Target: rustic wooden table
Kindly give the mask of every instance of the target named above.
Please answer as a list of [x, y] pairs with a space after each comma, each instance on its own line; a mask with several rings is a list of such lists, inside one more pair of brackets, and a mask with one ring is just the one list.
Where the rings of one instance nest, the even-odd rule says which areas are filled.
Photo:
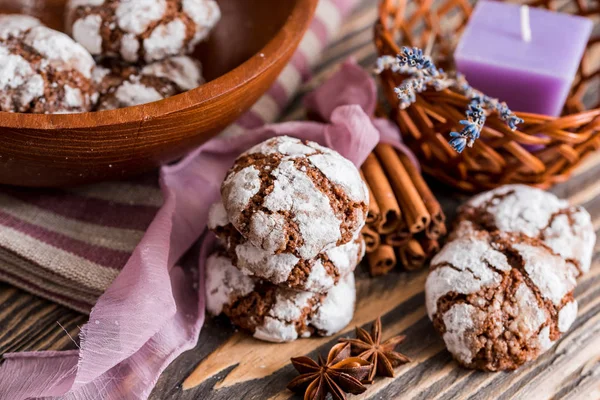
[[[383, 315], [384, 333], [386, 338], [403, 332], [408, 338], [399, 348], [414, 361], [397, 369], [396, 378], [377, 379], [364, 395], [351, 397], [358, 399], [453, 399], [462, 398], [495, 399], [521, 398], [534, 399], [600, 399], [600, 259], [596, 248], [592, 270], [580, 282], [576, 294], [580, 309], [578, 318], [569, 332], [545, 355], [515, 372], [499, 373], [483, 373], [462, 369], [454, 362], [426, 316], [423, 289], [426, 271], [407, 273], [399, 270], [385, 277], [370, 279], [363, 271], [357, 274], [358, 301], [354, 321], [336, 337], [300, 340], [289, 344], [272, 344], [260, 342], [232, 329], [225, 319], [207, 320], [196, 348], [183, 354], [163, 374], [152, 394], [151, 399], [299, 399], [284, 388], [296, 374], [289, 362], [289, 357], [306, 354], [314, 357], [318, 353], [325, 353], [338, 337], [353, 335], [353, 325], [368, 325], [379, 315]], [[77, 340], [79, 329], [87, 320], [86, 316], [0, 283], [0, 353], [19, 351], [76, 348], [65, 331]], [[346, 22], [337, 40], [328, 50], [312, 82], [308, 84], [288, 111], [286, 119], [300, 118], [303, 114], [300, 97], [330, 74], [339, 62], [353, 54], [364, 66], [371, 66], [375, 58], [372, 42], [372, 24], [375, 19], [376, 0], [367, 0]], [[600, 224], [600, 184], [597, 177], [600, 172], [600, 153], [586, 161], [570, 180], [554, 188], [555, 193], [587, 208], [592, 215], [597, 230]], [[456, 207], [463, 199], [444, 186], [432, 183], [433, 188], [443, 204], [447, 215], [451, 218]]]

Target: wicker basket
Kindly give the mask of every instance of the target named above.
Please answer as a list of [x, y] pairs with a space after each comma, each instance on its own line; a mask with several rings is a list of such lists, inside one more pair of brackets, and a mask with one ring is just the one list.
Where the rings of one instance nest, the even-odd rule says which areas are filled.
[[[385, 70], [381, 76], [385, 95], [393, 108], [392, 116], [400, 126], [406, 142], [419, 157], [425, 172], [463, 191], [476, 192], [511, 183], [523, 183], [545, 188], [567, 179], [575, 167], [590, 153], [600, 147], [600, 45], [600, 38], [594, 37], [589, 43], [562, 116], [558, 118], [542, 115], [515, 112], [525, 121], [517, 131], [512, 131], [495, 115], [488, 117], [480, 139], [459, 155], [448, 145], [449, 131], [461, 131], [458, 122], [462, 118], [468, 102], [465, 97], [449, 90], [439, 92], [427, 91], [417, 95], [417, 103], [405, 110], [398, 109], [398, 100], [393, 90], [404, 79], [399, 75]], [[472, 10], [473, 4], [466, 0], [382, 0], [375, 29], [375, 42], [380, 55], [396, 55], [402, 46], [414, 46], [424, 48], [433, 43], [431, 55], [436, 63], [447, 70], [452, 69], [452, 54], [460, 34]], [[597, 1], [589, 1], [594, 7], [586, 7], [587, 0], [538, 0], [527, 4], [588, 16], [599, 22], [600, 8]]]

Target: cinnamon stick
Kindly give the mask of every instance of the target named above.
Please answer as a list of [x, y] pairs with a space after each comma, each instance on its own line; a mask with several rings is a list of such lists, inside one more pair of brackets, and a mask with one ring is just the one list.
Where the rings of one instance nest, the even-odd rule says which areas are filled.
[[369, 225], [374, 226], [378, 225], [381, 219], [381, 214], [380, 209], [376, 200], [374, 196], [371, 188], [362, 171], [360, 171], [361, 175], [367, 186], [369, 192], [369, 196], [370, 200], [369, 203], [369, 207], [366, 219], [366, 224]]
[[381, 234], [386, 234], [394, 231], [399, 226], [402, 221], [400, 208], [395, 196], [392, 188], [381, 165], [375, 156], [371, 152], [362, 166], [362, 171], [376, 201], [380, 210], [380, 220], [376, 230]]
[[410, 232], [406, 229], [402, 229], [385, 236], [383, 243], [387, 244], [396, 248], [400, 247], [406, 244], [410, 240], [412, 236]]
[[412, 271], [413, 270], [420, 269], [426, 263], [427, 257], [419, 241], [413, 238], [414, 239], [409, 240], [406, 245], [399, 249], [399, 253], [402, 265], [408, 270]]
[[389, 145], [385, 144], [380, 144], [374, 149], [377, 157], [386, 173], [389, 178], [390, 184], [395, 194], [402, 211], [404, 219], [411, 233], [417, 233], [425, 230], [431, 220], [430, 215], [420, 195], [404, 165], [400, 160], [399, 156], [395, 149]]
[[374, 252], [367, 254], [369, 264], [370, 274], [373, 276], [378, 276], [387, 274], [390, 270], [394, 268], [396, 264], [396, 257], [395, 252], [393, 247], [388, 245], [380, 245]]
[[423, 178], [420, 172], [410, 159], [406, 155], [401, 152], [396, 152], [398, 156], [419, 194], [431, 218], [430, 224], [426, 227], [427, 236], [431, 239], [437, 239], [446, 233], [445, 221], [446, 219], [441, 206], [431, 191], [429, 187]]
[[426, 236], [425, 236], [418, 239], [420, 244], [422, 248], [425, 253], [427, 260], [428, 260], [439, 251], [440, 247], [439, 243], [437, 240], [431, 239]]
[[381, 243], [381, 239], [380, 234], [369, 225], [365, 225], [362, 230], [362, 235], [365, 241], [366, 253], [370, 253], [374, 251], [379, 247]]
[[443, 236], [447, 233], [445, 222], [441, 222], [437, 220], [432, 220], [430, 224], [427, 228], [426, 231], [426, 235], [429, 239], [436, 240]]

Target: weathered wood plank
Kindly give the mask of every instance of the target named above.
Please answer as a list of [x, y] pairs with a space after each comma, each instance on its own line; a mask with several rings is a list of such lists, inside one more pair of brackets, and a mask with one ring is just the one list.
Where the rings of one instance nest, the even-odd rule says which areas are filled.
[[12, 287], [6, 284], [0, 284], [0, 334], [0, 355], [7, 352], [41, 350], [55, 350], [75, 348], [75, 345], [60, 326], [61, 325], [67, 330], [72, 337], [77, 338], [79, 328], [88, 318], [81, 314]]

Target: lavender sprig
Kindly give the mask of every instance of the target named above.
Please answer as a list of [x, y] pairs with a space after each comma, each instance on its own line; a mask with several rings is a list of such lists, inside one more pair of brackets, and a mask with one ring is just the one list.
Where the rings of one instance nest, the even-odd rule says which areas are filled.
[[459, 132], [450, 132], [450, 138], [449, 143], [457, 152], [461, 153], [466, 146], [472, 147], [474, 143], [479, 137], [482, 129], [485, 123], [486, 117], [485, 111], [480, 102], [476, 98], [470, 102], [466, 114], [467, 119], [458, 122], [465, 127]]
[[406, 109], [416, 101], [416, 94], [423, 92], [429, 88], [439, 91], [446, 89], [451, 89], [463, 95], [471, 100], [465, 113], [466, 119], [459, 122], [465, 127], [459, 132], [451, 132], [449, 144], [459, 153], [467, 146], [471, 147], [479, 137], [487, 116], [495, 111], [511, 130], [515, 130], [518, 124], [525, 122], [511, 111], [505, 103], [490, 97], [471, 87], [462, 74], [456, 73], [450, 75], [441, 69], [437, 68], [429, 56], [425, 55], [421, 49], [416, 48], [403, 47], [401, 53], [394, 57], [387, 55], [377, 59], [375, 70], [378, 74], [386, 70], [409, 76], [394, 90], [399, 100], [400, 109]]

